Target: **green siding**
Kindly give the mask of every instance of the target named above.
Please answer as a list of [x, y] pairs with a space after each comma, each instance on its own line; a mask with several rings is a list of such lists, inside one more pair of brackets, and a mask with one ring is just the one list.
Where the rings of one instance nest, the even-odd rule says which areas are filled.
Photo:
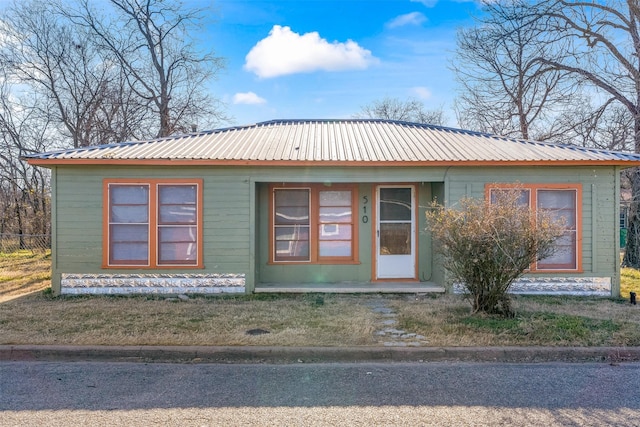
[[[557, 167], [517, 167], [485, 168], [476, 167], [424, 168], [409, 167], [377, 168], [368, 167], [338, 168], [330, 167], [294, 168], [204, 167], [57, 166], [52, 173], [53, 192], [52, 211], [54, 241], [53, 246], [53, 290], [59, 292], [60, 273], [150, 273], [148, 269], [102, 269], [102, 183], [105, 178], [202, 178], [204, 182], [203, 195], [203, 224], [204, 270], [165, 270], [172, 273], [226, 273], [245, 274], [247, 291], [253, 291], [255, 283], [368, 281], [372, 279], [372, 252], [374, 229], [374, 193], [376, 183], [404, 183], [416, 185], [419, 206], [418, 219], [418, 279], [444, 284], [445, 277], [441, 264], [433, 255], [431, 238], [425, 231], [424, 211], [433, 198], [451, 205], [463, 196], [484, 197], [484, 184], [493, 182], [552, 183], [581, 183], [583, 190], [582, 255], [584, 276], [612, 277], [614, 287], [618, 286], [617, 213], [619, 170], [613, 167]], [[359, 265], [268, 265], [269, 184], [286, 182], [313, 183], [358, 183]], [[369, 222], [362, 222], [366, 206]], [[365, 206], [365, 195], [369, 203]]]
[[[612, 167], [561, 167], [555, 168], [547, 167], [525, 168], [506, 167], [492, 169], [488, 172], [486, 168], [453, 168], [448, 172], [445, 192], [446, 196], [445, 203], [452, 206], [461, 196], [484, 197], [485, 184], [514, 182], [544, 184], [578, 183], [582, 185], [582, 241], [581, 248], [583, 273], [551, 274], [555, 277], [573, 277], [578, 276], [611, 277], [614, 296], [619, 290], [619, 270], [617, 266], [619, 253], [616, 247], [616, 237], [618, 233], [618, 202], [616, 198], [619, 171]], [[545, 277], [543, 273], [536, 273], [534, 277]]]
[[103, 179], [111, 178], [203, 178], [203, 245], [204, 269], [157, 269], [153, 272], [181, 273], [228, 273], [245, 274], [249, 281], [253, 276], [250, 261], [250, 203], [250, 187], [248, 177], [229, 170], [198, 167], [194, 168], [63, 167], [58, 167], [54, 187], [56, 199], [55, 217], [56, 253], [54, 269], [54, 291], [59, 292], [60, 273], [150, 273], [149, 269], [102, 269], [102, 199]]

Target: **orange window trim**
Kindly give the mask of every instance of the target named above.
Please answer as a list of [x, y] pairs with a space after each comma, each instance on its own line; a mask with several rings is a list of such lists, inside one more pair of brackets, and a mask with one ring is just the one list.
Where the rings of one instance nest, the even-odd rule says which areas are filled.
[[538, 268], [538, 262], [533, 263], [528, 271], [530, 273], [561, 273], [574, 272], [579, 273], [583, 272], [582, 261], [582, 185], [578, 183], [566, 183], [562, 184], [552, 183], [548, 184], [536, 183], [491, 183], [485, 185], [485, 200], [491, 200], [491, 189], [501, 189], [520, 188], [524, 190], [529, 190], [530, 204], [531, 208], [537, 210], [537, 194], [538, 190], [571, 190], [576, 192], [576, 228], [575, 232], [576, 258], [575, 260], [576, 264], [576, 268]]
[[[358, 186], [353, 184], [333, 184], [329, 186], [316, 183], [282, 183], [269, 185], [269, 264], [314, 264], [323, 265], [346, 264], [359, 264], [358, 255], [359, 251], [358, 244], [359, 237], [357, 216]], [[309, 212], [310, 218], [309, 225], [310, 229], [309, 233], [310, 255], [308, 260], [275, 260], [275, 203], [274, 198], [276, 190], [292, 190], [294, 189], [304, 189], [310, 191], [310, 208]], [[320, 243], [319, 234], [320, 223], [319, 218], [319, 196], [321, 191], [346, 191], [351, 191], [351, 202], [352, 218], [349, 224], [352, 228], [351, 243], [351, 256], [331, 257], [322, 257], [319, 253], [319, 247]]]
[[[204, 269], [203, 258], [203, 179], [197, 178], [190, 179], [186, 178], [167, 179], [117, 178], [105, 178], [103, 182], [103, 219], [102, 268], [135, 269]], [[148, 264], [114, 263], [110, 262], [111, 243], [110, 234], [110, 209], [109, 188], [111, 184], [120, 185], [147, 185], [149, 189], [149, 202], [148, 209], [149, 233]], [[159, 207], [157, 197], [159, 185], [196, 185], [197, 251], [196, 263], [188, 264], [160, 264], [158, 260], [158, 225]]]

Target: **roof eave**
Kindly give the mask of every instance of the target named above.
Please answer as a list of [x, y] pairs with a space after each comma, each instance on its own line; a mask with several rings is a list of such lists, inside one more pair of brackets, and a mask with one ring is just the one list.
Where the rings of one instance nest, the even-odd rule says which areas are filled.
[[284, 160], [231, 160], [207, 159], [59, 159], [25, 158], [30, 165], [43, 167], [64, 166], [106, 165], [141, 166], [250, 166], [273, 167], [374, 167], [449, 167], [453, 166], [478, 167], [488, 166], [495, 167], [518, 166], [618, 166], [625, 168], [640, 166], [640, 160], [515, 160], [511, 161], [499, 160], [445, 160], [423, 161], [344, 161], [336, 160], [314, 161]]

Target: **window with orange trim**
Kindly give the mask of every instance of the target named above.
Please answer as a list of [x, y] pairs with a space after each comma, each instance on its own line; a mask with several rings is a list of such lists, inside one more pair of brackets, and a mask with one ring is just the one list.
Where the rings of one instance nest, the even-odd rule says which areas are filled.
[[355, 218], [356, 207], [356, 188], [349, 186], [326, 187], [322, 185], [310, 185], [307, 186], [272, 187], [271, 208], [272, 212], [271, 231], [272, 262], [285, 262], [335, 263], [355, 261], [356, 255], [355, 243], [357, 234]]
[[521, 195], [519, 201], [524, 205], [528, 206], [536, 211], [545, 211], [549, 213], [555, 218], [563, 221], [565, 226], [563, 234], [556, 242], [556, 252], [552, 255], [538, 261], [529, 270], [533, 272], [558, 271], [577, 271], [581, 269], [580, 262], [581, 258], [579, 242], [581, 241], [581, 231], [579, 225], [581, 221], [580, 215], [581, 197], [581, 185], [550, 184], [519, 184], [517, 185], [492, 185], [488, 190], [488, 196], [493, 202], [496, 191], [520, 191]]
[[159, 180], [145, 181], [105, 180], [105, 222], [105, 265], [109, 267], [201, 267], [202, 257], [201, 216], [202, 180]]

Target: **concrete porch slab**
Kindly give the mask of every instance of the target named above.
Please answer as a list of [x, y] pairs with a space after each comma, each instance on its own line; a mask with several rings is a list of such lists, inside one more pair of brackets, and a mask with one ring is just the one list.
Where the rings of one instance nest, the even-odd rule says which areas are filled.
[[431, 282], [344, 282], [340, 283], [293, 283], [289, 284], [273, 283], [261, 283], [256, 285], [254, 292], [257, 293], [444, 293], [446, 289], [442, 286]]

